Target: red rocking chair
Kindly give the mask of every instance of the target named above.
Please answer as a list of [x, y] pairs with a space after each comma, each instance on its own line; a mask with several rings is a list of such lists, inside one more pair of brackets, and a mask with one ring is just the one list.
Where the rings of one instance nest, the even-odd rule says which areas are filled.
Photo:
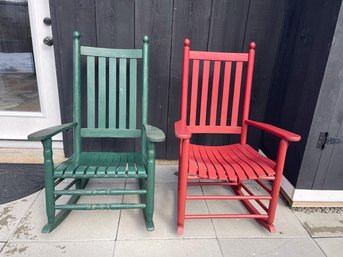
[[[249, 120], [249, 112], [256, 43], [250, 42], [250, 49], [248, 53], [227, 53], [190, 51], [190, 40], [186, 39], [184, 43], [182, 86], [181, 119], [175, 123], [175, 133], [180, 142], [179, 176], [178, 181], [178, 233], [183, 235], [185, 219], [228, 218], [254, 218], [270, 232], [275, 232], [274, 220], [287, 148], [290, 142], [300, 141], [300, 136], [268, 124]], [[186, 200], [240, 200], [250, 214], [185, 214]], [[276, 161], [264, 157], [246, 143], [247, 139], [248, 126], [252, 126], [274, 135], [280, 138]], [[190, 143], [191, 135], [200, 133], [217, 134], [240, 134], [240, 143], [220, 146], [204, 146]], [[195, 185], [210, 185], [231, 186], [234, 195], [187, 195], [187, 187]], [[252, 180], [262, 187], [266, 194], [262, 195], [255, 195], [243, 181]], [[245, 81], [241, 123], [238, 119], [239, 115], [241, 88], [241, 81]], [[242, 78], [244, 64], [246, 66], [245, 79]], [[265, 205], [262, 200], [269, 200], [269, 204]], [[209, 78], [212, 78], [212, 86], [209, 86]], [[231, 104], [229, 106], [229, 99], [233, 99]], [[223, 81], [221, 87], [219, 81]], [[262, 212], [257, 210], [263, 208]]]

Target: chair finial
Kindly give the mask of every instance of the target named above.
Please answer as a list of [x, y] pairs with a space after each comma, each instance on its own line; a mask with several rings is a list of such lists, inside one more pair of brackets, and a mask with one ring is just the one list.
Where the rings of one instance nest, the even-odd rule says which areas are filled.
[[77, 39], [75, 38], [80, 39], [80, 32], [76, 31], [74, 31], [73, 35], [74, 39]]
[[143, 41], [144, 43], [148, 43], [149, 41], [149, 37], [146, 35], [143, 36]]
[[251, 49], [255, 49], [256, 45], [256, 43], [254, 42], [250, 42], [249, 46]]
[[191, 42], [187, 37], [184, 41], [184, 46], [188, 46], [189, 47]]

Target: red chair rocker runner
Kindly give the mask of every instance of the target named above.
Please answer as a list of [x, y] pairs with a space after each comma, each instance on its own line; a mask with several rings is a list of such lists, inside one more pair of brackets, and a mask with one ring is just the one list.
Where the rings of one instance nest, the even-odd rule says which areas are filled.
[[[184, 219], [224, 218], [254, 218], [270, 232], [275, 232], [274, 220], [287, 148], [290, 142], [299, 141], [301, 136], [267, 124], [249, 120], [249, 112], [255, 53], [255, 42], [250, 42], [250, 49], [248, 53], [227, 53], [190, 51], [190, 40], [186, 39], [184, 43], [182, 86], [181, 119], [175, 123], [175, 134], [180, 140], [180, 152], [178, 190], [178, 233], [182, 234], [184, 230]], [[250, 214], [185, 214], [186, 200], [240, 200]], [[261, 155], [246, 143], [247, 139], [248, 126], [252, 126], [274, 135], [280, 138], [276, 161], [275, 162]], [[192, 144], [190, 140], [193, 133], [226, 134], [240, 134], [240, 143], [236, 144], [220, 146], [207, 146]], [[187, 187], [195, 185], [226, 185], [231, 187], [235, 195], [187, 195]], [[247, 180], [255, 180], [267, 193], [263, 195], [255, 195], [243, 182]], [[245, 83], [241, 124], [238, 121], [243, 68], [246, 64]], [[264, 211], [260, 212], [255, 208], [257, 203]], [[222, 69], [223, 87], [219, 86]], [[265, 205], [261, 200], [269, 200], [269, 205]], [[211, 62], [213, 67], [213, 73], [210, 77]], [[263, 181], [271, 181], [271, 186]], [[201, 69], [198, 67], [202, 67], [202, 74], [199, 74]], [[229, 99], [233, 100], [230, 106]], [[212, 88], [208, 84], [212, 82]]]

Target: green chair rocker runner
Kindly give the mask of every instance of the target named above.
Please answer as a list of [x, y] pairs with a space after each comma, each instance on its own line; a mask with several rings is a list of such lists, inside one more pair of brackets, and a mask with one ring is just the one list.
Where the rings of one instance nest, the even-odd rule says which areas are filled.
[[[60, 224], [72, 210], [92, 210], [143, 209], [147, 230], [154, 230], [153, 216], [154, 208], [155, 152], [155, 143], [164, 141], [165, 136], [162, 131], [148, 124], [148, 36], [143, 36], [143, 49], [115, 49], [80, 46], [80, 32], [74, 32], [73, 55], [73, 85], [74, 89], [73, 104], [73, 122], [41, 130], [29, 135], [28, 140], [42, 141], [44, 154], [45, 182], [46, 210], [48, 222], [42, 229], [43, 234], [50, 232]], [[83, 138], [140, 138], [141, 149], [137, 152], [84, 152], [81, 147]], [[60, 132], [73, 129], [73, 139], [74, 153], [69, 159], [60, 164], [54, 165], [52, 158], [52, 137]], [[97, 178], [107, 179], [124, 178], [137, 178], [139, 182], [139, 189], [85, 189], [88, 180]], [[78, 199], [82, 196], [105, 195], [133, 195], [140, 195], [141, 203], [106, 203], [78, 204]], [[138, 83], [137, 72], [138, 62], [142, 62], [142, 106], [137, 106], [137, 87]], [[86, 124], [81, 124], [81, 100], [87, 100]], [[86, 88], [86, 99], [81, 99], [81, 79], [87, 79]], [[81, 58], [86, 58], [87, 67], [86, 71], [87, 75], [81, 75]], [[72, 181], [62, 190], [57, 190], [56, 186], [61, 183], [65, 178]], [[65, 204], [57, 204], [56, 200], [63, 196], [69, 197]], [[137, 112], [140, 108], [142, 112], [141, 123], [137, 126]]]

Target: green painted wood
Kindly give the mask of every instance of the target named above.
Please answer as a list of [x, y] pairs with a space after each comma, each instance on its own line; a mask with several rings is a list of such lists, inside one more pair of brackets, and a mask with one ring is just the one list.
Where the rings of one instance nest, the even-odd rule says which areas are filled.
[[144, 125], [147, 140], [148, 140], [152, 142], [163, 142], [165, 139], [165, 135], [161, 129], [160, 131], [160, 129], [150, 125]]
[[140, 49], [118, 49], [102, 48], [94, 47], [82, 46], [81, 49], [81, 53], [82, 55], [93, 56], [103, 57], [124, 58], [131, 58], [138, 59], [142, 58], [142, 50]]
[[137, 60], [135, 59], [130, 59], [130, 94], [129, 113], [129, 128], [131, 129], [135, 129], [136, 127], [136, 112], [137, 92]]
[[119, 128], [126, 128], [126, 109], [127, 85], [126, 87], [127, 79], [127, 60], [121, 58], [119, 62]]
[[117, 94], [117, 88], [116, 79], [117, 75], [116, 66], [117, 68], [116, 62], [116, 58], [109, 58], [109, 128], [116, 128], [116, 118], [117, 108], [116, 104], [117, 104], [116, 100]]
[[96, 175], [101, 177], [105, 177], [107, 168], [107, 165], [106, 167], [102, 166], [98, 167], [98, 168], [96, 172]]
[[119, 203], [113, 204], [104, 203], [100, 203], [98, 204], [77, 204], [61, 205], [57, 205], [56, 204], [55, 209], [64, 210], [112, 210], [125, 209], [129, 209], [146, 208], [146, 205], [144, 204]]
[[134, 155], [131, 154], [127, 156], [127, 161], [128, 165], [127, 170], [128, 176], [133, 176], [137, 174], [136, 171], [134, 156]]
[[128, 129], [90, 129], [82, 128], [81, 131], [81, 136], [84, 137], [103, 137], [122, 138], [136, 138], [141, 136], [141, 130], [134, 129], [136, 130]]
[[[85, 174], [84, 177], [94, 177], [95, 175], [95, 171], [96, 173], [97, 166], [89, 166], [87, 169]], [[96, 165], [96, 163], [93, 164]]]
[[106, 58], [104, 57], [99, 57], [98, 64], [98, 128], [105, 128], [106, 126]]
[[123, 154], [121, 154], [120, 159], [120, 161], [119, 166], [117, 170], [117, 174], [120, 176], [122, 176], [126, 174], [126, 169], [127, 159], [127, 155]]
[[87, 59], [87, 127], [90, 128], [95, 128], [95, 58], [92, 56], [88, 56]]
[[142, 194], [146, 194], [147, 191], [145, 190], [139, 190], [119, 189], [100, 189], [88, 190], [82, 189], [84, 190], [77, 189], [79, 190], [57, 190], [53, 193], [56, 195], [129, 195]]
[[73, 119], [77, 124], [75, 128], [74, 129], [73, 137], [74, 147], [74, 153], [79, 154], [81, 151], [81, 136], [80, 138], [81, 130], [80, 132], [81, 126], [81, 69], [80, 46], [80, 33], [78, 32], [74, 32], [73, 51]]
[[69, 123], [61, 125], [54, 126], [49, 128], [38, 131], [28, 135], [28, 140], [33, 141], [42, 141], [52, 137], [62, 132], [70, 129], [77, 126], [77, 123], [75, 122], [71, 122], [73, 123]]

